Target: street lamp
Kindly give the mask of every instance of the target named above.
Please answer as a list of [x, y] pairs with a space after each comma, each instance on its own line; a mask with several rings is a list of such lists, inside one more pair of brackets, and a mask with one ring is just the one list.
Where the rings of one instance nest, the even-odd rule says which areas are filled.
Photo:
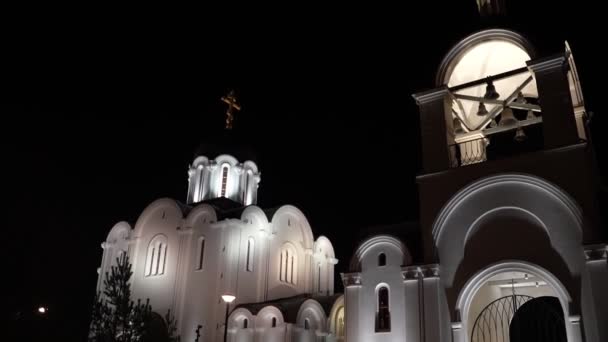
[[225, 325], [224, 334], [224, 342], [227, 342], [227, 324], [229, 313], [229, 309], [230, 303], [232, 303], [236, 298], [234, 295], [230, 294], [225, 294], [221, 296], [223, 301], [226, 303]]

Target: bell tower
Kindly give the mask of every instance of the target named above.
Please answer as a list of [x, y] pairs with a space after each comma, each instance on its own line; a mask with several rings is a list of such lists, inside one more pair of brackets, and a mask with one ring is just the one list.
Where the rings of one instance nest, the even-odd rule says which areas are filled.
[[512, 172], [536, 175], [557, 184], [574, 197], [592, 224], [586, 226], [585, 238], [593, 242], [598, 236], [598, 231], [592, 228], [598, 221], [593, 191], [592, 154], [587, 142], [586, 112], [572, 53], [567, 44], [563, 52], [550, 56], [538, 58], [531, 44], [517, 33], [505, 30], [491, 29], [472, 34], [452, 48], [441, 63], [436, 80], [437, 88], [412, 95], [419, 106], [423, 172], [417, 178], [420, 191], [421, 222], [425, 243], [426, 258], [430, 263], [435, 259], [431, 233], [431, 227], [439, 210], [458, 190], [477, 179], [499, 173]]

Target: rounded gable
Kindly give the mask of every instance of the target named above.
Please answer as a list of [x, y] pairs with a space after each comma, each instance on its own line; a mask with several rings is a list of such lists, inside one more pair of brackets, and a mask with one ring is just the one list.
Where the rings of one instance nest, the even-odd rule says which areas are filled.
[[[378, 235], [367, 239], [361, 243], [351, 259], [350, 266], [350, 271], [352, 272], [361, 271], [362, 260], [372, 253], [380, 254], [384, 252], [388, 248], [397, 251], [398, 255], [400, 255], [400, 266], [404, 265], [408, 265], [412, 263], [412, 258], [410, 252], [400, 240], [390, 235]], [[374, 258], [378, 257], [374, 254]]]
[[289, 219], [293, 218], [297, 221], [292, 223], [299, 229], [300, 234], [302, 238], [302, 244], [305, 249], [313, 249], [314, 240], [311, 228], [305, 216], [299, 209], [294, 206], [290, 205], [284, 205], [277, 210], [272, 217], [271, 222], [274, 226], [273, 229], [282, 228], [281, 220], [287, 220], [287, 224], [284, 226], [293, 226]]

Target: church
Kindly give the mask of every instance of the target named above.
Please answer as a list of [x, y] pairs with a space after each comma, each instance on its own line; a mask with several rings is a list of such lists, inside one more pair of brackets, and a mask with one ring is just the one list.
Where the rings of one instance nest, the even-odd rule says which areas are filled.
[[[437, 71], [436, 88], [412, 94], [419, 109], [422, 172], [416, 178], [419, 191], [419, 221], [415, 228], [381, 227], [352, 250], [351, 260], [336, 260], [332, 242], [322, 235], [316, 236], [302, 210], [287, 204], [274, 209], [256, 206], [263, 166], [244, 150], [221, 145], [201, 147], [187, 171], [188, 191], [184, 200], [161, 198], [148, 205], [133, 225], [121, 221], [111, 229], [104, 243], [97, 288], [101, 291], [104, 277], [121, 253], [129, 254], [133, 269], [132, 286], [134, 298], [149, 298], [153, 309], [161, 315], [169, 309], [174, 312], [181, 341], [285, 342], [349, 341], [466, 342], [548, 341], [589, 342], [608, 341], [608, 250], [595, 197], [596, 177], [586, 109], [573, 54], [566, 42], [557, 55], [538, 56], [533, 45], [523, 36], [507, 29], [487, 29], [464, 37], [446, 54]], [[233, 93], [221, 98], [228, 106], [226, 128], [232, 127], [233, 114], [241, 108]], [[333, 277], [339, 261], [348, 271]], [[344, 293], [333, 293], [337, 281], [343, 283]], [[411, 253], [414, 246], [422, 252]]]

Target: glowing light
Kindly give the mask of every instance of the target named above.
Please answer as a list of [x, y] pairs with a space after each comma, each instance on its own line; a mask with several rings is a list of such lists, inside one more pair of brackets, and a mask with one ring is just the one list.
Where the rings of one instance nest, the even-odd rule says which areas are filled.
[[538, 281], [536, 282], [523, 282], [512, 284], [502, 284], [497, 286], [500, 288], [509, 288], [516, 287], [514, 288], [526, 287], [530, 287], [534, 286], [536, 287], [543, 286], [547, 285], [547, 283], [543, 281]]
[[225, 294], [221, 296], [223, 301], [227, 303], [230, 303], [232, 302], [237, 298], [233, 295], [229, 294]]
[[48, 310], [48, 309], [42, 306], [38, 308], [38, 312], [41, 314], [45, 314]]

